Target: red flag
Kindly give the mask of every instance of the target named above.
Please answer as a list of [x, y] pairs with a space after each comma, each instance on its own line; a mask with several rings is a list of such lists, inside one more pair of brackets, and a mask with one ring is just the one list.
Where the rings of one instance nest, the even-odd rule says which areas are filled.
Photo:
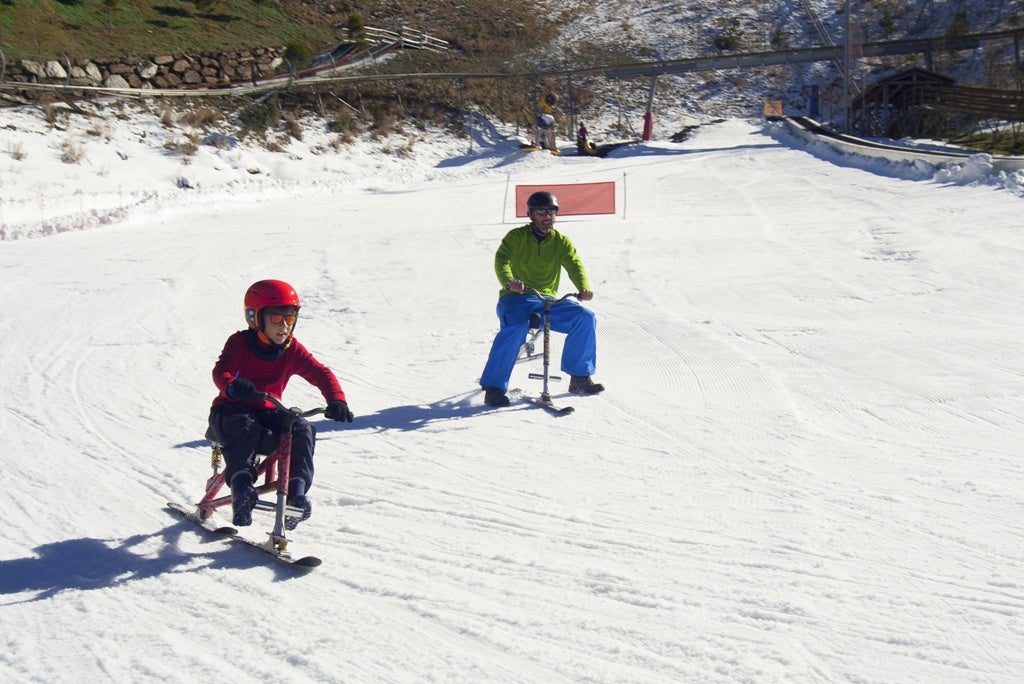
[[527, 216], [526, 205], [528, 197], [533, 193], [539, 191], [547, 191], [555, 194], [559, 204], [559, 215], [563, 216], [574, 215], [615, 214], [615, 182], [611, 181], [590, 183], [541, 185], [517, 185], [515, 201], [517, 218]]

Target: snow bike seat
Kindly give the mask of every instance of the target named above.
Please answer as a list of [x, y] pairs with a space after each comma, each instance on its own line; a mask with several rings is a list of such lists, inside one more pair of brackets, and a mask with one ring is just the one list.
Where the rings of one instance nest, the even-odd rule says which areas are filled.
[[530, 314], [529, 323], [529, 327], [532, 331], [540, 328], [542, 320], [542, 315], [538, 312], [534, 312]]
[[[263, 428], [261, 431], [255, 455], [268, 456], [273, 453], [276, 448], [279, 441], [279, 435], [268, 428]], [[216, 437], [211, 425], [207, 430], [204, 436], [210, 442], [213, 447], [218, 448], [223, 446]]]

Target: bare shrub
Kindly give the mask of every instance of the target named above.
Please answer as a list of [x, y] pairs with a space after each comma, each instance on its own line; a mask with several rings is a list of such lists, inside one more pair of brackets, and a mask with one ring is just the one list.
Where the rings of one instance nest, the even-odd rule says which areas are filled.
[[76, 164], [81, 162], [84, 157], [84, 146], [67, 141], [64, 141], [61, 147], [61, 162], [69, 164]]
[[201, 137], [196, 133], [188, 133], [185, 138], [185, 142], [181, 150], [181, 154], [187, 157], [191, 157], [195, 155], [199, 148], [201, 143]]
[[21, 143], [9, 141], [7, 150], [14, 160], [21, 161], [27, 157], [27, 153], [23, 151]]
[[331, 139], [331, 146], [335, 152], [339, 152], [343, 146], [348, 145], [353, 143], [355, 139], [351, 132], [346, 131], [338, 134]]
[[300, 141], [303, 139], [303, 131], [296, 115], [292, 112], [288, 112], [284, 114], [284, 123], [287, 133], [293, 138]]
[[196, 133], [189, 133], [178, 139], [166, 142], [163, 147], [167, 150], [181, 154], [184, 158], [190, 158], [194, 156], [200, 147], [201, 141], [201, 137]]
[[203, 106], [184, 112], [180, 115], [178, 120], [180, 124], [186, 125], [195, 128], [206, 129], [219, 123], [223, 117], [222, 112], [215, 108], [207, 106]]
[[[127, 120], [130, 118], [131, 114], [126, 107], [124, 100], [119, 100], [114, 103], [115, 117], [120, 120]], [[141, 106], [144, 111], [147, 109], [144, 99]]]
[[396, 154], [399, 158], [407, 159], [413, 157], [413, 152], [415, 140], [410, 136], [406, 141], [405, 145], [397, 149]]
[[358, 125], [354, 118], [345, 116], [341, 116], [332, 120], [327, 123], [328, 130], [339, 134], [351, 138], [358, 129]]
[[239, 120], [247, 133], [261, 134], [276, 127], [281, 117], [281, 109], [279, 97], [275, 95], [242, 107], [238, 113]]
[[396, 126], [397, 118], [394, 114], [382, 112], [374, 115], [374, 121], [371, 133], [372, 139], [377, 139], [388, 136], [396, 131]]
[[86, 133], [91, 136], [98, 137], [103, 137], [108, 143], [112, 138], [112, 134], [108, 125], [94, 125], [87, 129]]
[[175, 126], [174, 115], [174, 109], [170, 102], [164, 101], [160, 101], [157, 112], [161, 123], [165, 128], [172, 128]]

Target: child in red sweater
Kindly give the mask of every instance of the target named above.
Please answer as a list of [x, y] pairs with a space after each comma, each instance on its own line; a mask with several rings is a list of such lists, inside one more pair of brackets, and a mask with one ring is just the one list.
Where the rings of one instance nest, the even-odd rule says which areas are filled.
[[[249, 329], [236, 332], [229, 337], [213, 370], [213, 380], [220, 391], [211, 408], [209, 420], [211, 433], [221, 445], [225, 461], [225, 479], [232, 491], [233, 525], [251, 526], [253, 509], [257, 503], [255, 458], [261, 432], [265, 427], [279, 434], [293, 418], [259, 395], [264, 392], [280, 399], [290, 378], [298, 375], [319, 389], [327, 403], [326, 418], [351, 423], [354, 417], [348, 407], [345, 394], [334, 374], [292, 336], [301, 304], [295, 289], [280, 280], [262, 280], [249, 287], [244, 298], [245, 314]], [[300, 417], [292, 425], [292, 447], [287, 503], [304, 511], [303, 517], [286, 517], [286, 528], [291, 529], [311, 516], [311, 503], [307, 495], [314, 479], [313, 455], [315, 443], [315, 427]]]

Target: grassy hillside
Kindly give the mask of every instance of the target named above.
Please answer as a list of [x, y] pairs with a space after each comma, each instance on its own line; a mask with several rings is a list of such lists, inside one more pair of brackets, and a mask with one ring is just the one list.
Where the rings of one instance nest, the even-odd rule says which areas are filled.
[[123, 54], [148, 55], [189, 51], [217, 51], [302, 42], [314, 54], [331, 48], [347, 35], [345, 27], [351, 14], [358, 14], [367, 25], [396, 30], [405, 25], [449, 41], [461, 55], [477, 58], [487, 54], [502, 54], [546, 40], [556, 31], [549, 16], [543, 23], [531, 3], [511, 0], [473, 0], [459, 4], [413, 0], [399, 3], [371, 0], [357, 4], [344, 0], [328, 2], [289, 0], [161, 0], [157, 2], [134, 2], [130, 0], [0, 0], [0, 47], [8, 62], [23, 58], [106, 57]]
[[[213, 52], [264, 46], [301, 45], [309, 55], [320, 54], [348, 38], [347, 23], [354, 13], [367, 26], [396, 30], [406, 26], [448, 41], [452, 48], [446, 55], [408, 50], [400, 61], [380, 64], [379, 70], [420, 68], [425, 71], [506, 70], [513, 55], [551, 40], [564, 18], [539, 11], [530, 0], [466, 0], [458, 5], [434, 0], [369, 0], [356, 6], [349, 0], [160, 0], [156, 2], [133, 2], [129, 0], [0, 0], [0, 48], [9, 64], [21, 59], [103, 58], [124, 55], [141, 57], [180, 52]], [[531, 120], [532, 82], [513, 83], [476, 80], [464, 83], [444, 81], [370, 83], [334, 88], [334, 97], [324, 98], [306, 88], [280, 93], [259, 108], [246, 110], [255, 119], [244, 124], [246, 128], [273, 129], [280, 124], [282, 112], [294, 117], [306, 110], [328, 118], [332, 128], [344, 137], [367, 128], [379, 134], [390, 130], [398, 120], [414, 118], [442, 123], [458, 122], [458, 114], [470, 101], [494, 115], [513, 120]], [[239, 103], [218, 101], [211, 104], [233, 110]], [[355, 113], [347, 103], [357, 103]]]
[[295, 38], [319, 45], [331, 42], [334, 37], [328, 24], [316, 21], [316, 17], [289, 11], [287, 5], [249, 0], [216, 0], [201, 9], [193, 1], [165, 0], [157, 3], [101, 0], [0, 0], [0, 45], [7, 59], [60, 57], [65, 54], [71, 57], [104, 57], [121, 54], [145, 55], [183, 51], [213, 51], [272, 44], [282, 45]]

